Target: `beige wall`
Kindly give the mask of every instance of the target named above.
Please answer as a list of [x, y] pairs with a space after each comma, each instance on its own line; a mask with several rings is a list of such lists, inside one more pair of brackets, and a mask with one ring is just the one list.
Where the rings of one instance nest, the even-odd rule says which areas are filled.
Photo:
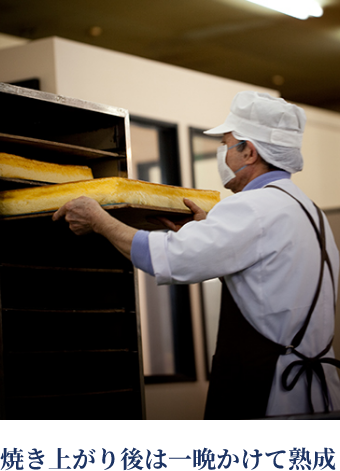
[[[31, 42], [23, 46], [0, 50], [0, 81], [13, 81], [37, 77], [41, 79], [41, 87], [45, 91], [128, 109], [131, 114], [178, 124], [183, 186], [192, 186], [191, 160], [188, 127], [207, 129], [224, 121], [233, 97], [238, 91], [249, 89], [262, 90], [257, 87], [131, 56], [58, 38], [50, 38]], [[340, 115], [307, 107], [308, 122], [303, 147], [307, 169], [293, 179], [320, 206], [328, 208], [340, 206], [340, 190], [337, 179], [339, 165]], [[207, 384], [205, 376], [203, 337], [198, 289], [194, 284], [191, 289], [195, 352], [198, 380], [194, 383], [187, 383], [151, 385], [146, 386], [147, 417], [151, 419], [201, 419], [203, 413]], [[264, 90], [276, 95], [276, 91]]]
[[14, 47], [0, 51], [0, 81], [8, 82], [36, 76], [40, 77], [42, 90], [67, 96], [124, 108], [129, 110], [130, 114], [162, 120], [178, 124], [183, 182], [187, 186], [191, 186], [191, 169], [188, 127], [208, 128], [224, 120], [232, 98], [240, 90], [254, 88], [248, 85], [144, 59], [58, 38], [50, 38], [31, 42], [24, 46]]
[[0, 81], [5, 82], [10, 82], [24, 80], [34, 78], [39, 78], [41, 83], [42, 90], [48, 92], [55, 93], [56, 87], [56, 83], [55, 79], [56, 75], [55, 66], [54, 41], [34, 41], [26, 43], [22, 45], [16, 45], [10, 40], [9, 47], [5, 47], [6, 41], [0, 51]]
[[332, 112], [302, 105], [307, 115], [307, 123], [304, 135], [302, 149], [302, 153], [304, 157], [304, 169], [293, 177], [294, 182], [317, 204], [323, 209], [331, 209], [340, 207], [340, 187], [339, 183], [340, 167], [340, 114]]
[[0, 34], [0, 49], [5, 48], [21, 45], [25, 44], [29, 42], [27, 39], [21, 38], [14, 36], [1, 33]]

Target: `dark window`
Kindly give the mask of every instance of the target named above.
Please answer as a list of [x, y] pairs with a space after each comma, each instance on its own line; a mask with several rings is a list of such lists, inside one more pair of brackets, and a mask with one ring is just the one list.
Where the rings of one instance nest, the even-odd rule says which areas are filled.
[[[141, 302], [141, 309], [145, 382], [149, 383], [173, 381], [192, 381], [196, 379], [189, 291], [189, 287], [185, 285], [157, 286], [154, 277], [139, 272], [139, 287]], [[177, 126], [168, 123], [131, 117], [131, 137], [133, 176], [139, 179], [152, 182], [180, 186], [181, 182], [177, 130]]]

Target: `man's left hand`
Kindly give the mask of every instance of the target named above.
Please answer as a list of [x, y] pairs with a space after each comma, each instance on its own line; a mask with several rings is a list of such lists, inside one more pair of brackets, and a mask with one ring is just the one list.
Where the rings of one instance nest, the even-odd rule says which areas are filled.
[[184, 218], [180, 221], [174, 222], [166, 218], [160, 217], [158, 218], [161, 223], [167, 228], [175, 232], [176, 232], [184, 225], [188, 222], [193, 220], [198, 221], [206, 219], [207, 213], [198, 206], [192, 201], [184, 197], [183, 201], [186, 206], [192, 211], [193, 217]]

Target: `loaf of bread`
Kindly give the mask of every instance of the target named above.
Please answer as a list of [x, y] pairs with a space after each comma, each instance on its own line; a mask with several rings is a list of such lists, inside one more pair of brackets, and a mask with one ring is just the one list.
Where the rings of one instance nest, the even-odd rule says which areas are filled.
[[92, 198], [102, 205], [107, 205], [119, 203], [125, 203], [149, 206], [178, 209], [188, 209], [183, 202], [184, 197], [193, 201], [200, 207], [207, 212], [221, 199], [218, 191], [190, 189], [174, 186], [150, 183], [138, 180], [116, 177], [110, 177], [77, 182], [4, 191], [0, 193], [0, 215], [6, 216], [35, 213], [45, 211], [53, 211], [58, 209], [67, 202], [84, 195]]
[[2, 177], [29, 180], [51, 183], [61, 183], [84, 180], [93, 179], [92, 171], [88, 166], [68, 165], [63, 165], [34, 160], [6, 153], [0, 153], [0, 176]]

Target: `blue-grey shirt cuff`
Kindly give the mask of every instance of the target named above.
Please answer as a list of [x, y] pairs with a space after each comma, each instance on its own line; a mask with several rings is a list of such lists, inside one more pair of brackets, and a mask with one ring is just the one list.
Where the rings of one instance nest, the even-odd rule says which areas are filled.
[[154, 276], [154, 272], [151, 260], [151, 257], [149, 247], [149, 231], [139, 230], [135, 235], [132, 242], [131, 250], [130, 254], [132, 262], [134, 266], [151, 275]]

